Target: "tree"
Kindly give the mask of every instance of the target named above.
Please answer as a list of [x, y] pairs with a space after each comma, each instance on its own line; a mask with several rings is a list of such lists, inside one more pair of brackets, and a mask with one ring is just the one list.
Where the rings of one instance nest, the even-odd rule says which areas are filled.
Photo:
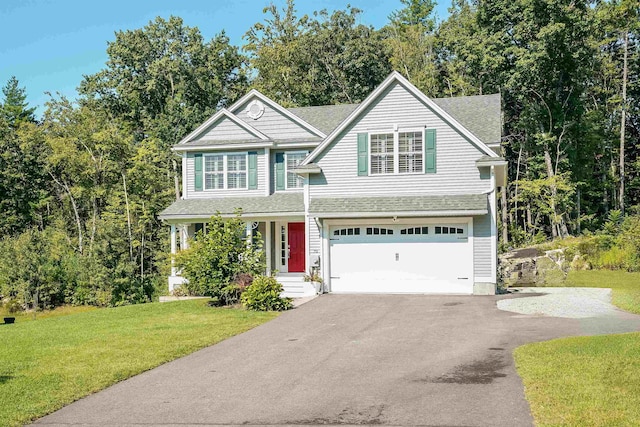
[[0, 116], [11, 128], [15, 129], [20, 123], [29, 122], [35, 122], [35, 118], [34, 114], [36, 107], [29, 108], [26, 99], [27, 97], [25, 88], [19, 88], [19, 82], [15, 76], [12, 76], [2, 89], [4, 96], [0, 109]]

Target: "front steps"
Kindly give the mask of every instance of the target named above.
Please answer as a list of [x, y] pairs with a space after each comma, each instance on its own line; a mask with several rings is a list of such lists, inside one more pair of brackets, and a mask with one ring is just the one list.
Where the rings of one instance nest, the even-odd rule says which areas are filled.
[[305, 282], [303, 278], [304, 274], [302, 273], [280, 273], [276, 275], [276, 280], [283, 285], [284, 290], [281, 294], [282, 297], [298, 298], [312, 296], [316, 295], [316, 289], [311, 282]]

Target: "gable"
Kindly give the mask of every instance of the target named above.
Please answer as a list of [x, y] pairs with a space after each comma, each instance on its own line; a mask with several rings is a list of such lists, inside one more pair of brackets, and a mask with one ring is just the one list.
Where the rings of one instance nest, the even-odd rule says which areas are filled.
[[203, 140], [216, 141], [227, 141], [248, 140], [257, 138], [256, 134], [248, 131], [247, 129], [232, 121], [226, 116], [222, 116], [222, 117], [202, 131], [197, 137], [191, 141]]
[[[323, 135], [319, 135], [311, 126], [307, 127], [304, 126], [304, 121], [300, 119], [294, 120], [295, 116], [288, 112], [293, 118], [278, 110], [267, 101], [255, 95], [248, 97], [240, 103], [232, 107], [232, 111], [235, 115], [248, 124], [266, 135], [271, 139], [276, 140], [312, 139]], [[252, 117], [247, 108], [254, 102], [259, 103], [260, 107], [262, 111]]]

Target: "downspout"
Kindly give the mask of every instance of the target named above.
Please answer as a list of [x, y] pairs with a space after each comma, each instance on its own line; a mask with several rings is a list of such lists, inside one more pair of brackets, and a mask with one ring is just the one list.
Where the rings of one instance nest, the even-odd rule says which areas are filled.
[[[318, 218], [314, 216], [314, 221], [319, 230], [319, 234], [321, 242], [320, 259], [320, 266], [322, 277], [325, 277], [325, 273], [326, 269], [324, 267], [326, 264], [326, 260], [324, 254], [324, 250], [325, 240], [323, 236], [323, 229], [322, 222], [318, 220]], [[319, 289], [321, 294], [325, 293], [325, 279], [323, 279]]]

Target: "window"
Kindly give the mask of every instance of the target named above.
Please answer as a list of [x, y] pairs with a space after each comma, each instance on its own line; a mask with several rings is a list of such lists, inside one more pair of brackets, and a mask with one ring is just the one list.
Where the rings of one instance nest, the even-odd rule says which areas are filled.
[[243, 189], [247, 187], [247, 156], [244, 154], [236, 154], [232, 155], [227, 155], [227, 188], [232, 189]]
[[390, 229], [375, 227], [367, 227], [366, 232], [367, 235], [393, 235], [393, 231], [394, 230]]
[[398, 173], [419, 173], [423, 171], [423, 147], [422, 132], [401, 132], [398, 137], [399, 139], [398, 158]]
[[208, 154], [204, 155], [204, 190], [231, 189], [247, 189], [247, 180], [248, 170], [247, 153], [239, 154]]
[[422, 130], [417, 131], [410, 131], [379, 134], [370, 134], [370, 175], [420, 173], [424, 172], [424, 134]]
[[390, 133], [386, 134], [371, 134], [371, 165], [370, 174], [390, 174], [394, 173], [394, 133]]
[[436, 226], [438, 227], [435, 227], [435, 234], [464, 234], [464, 229], [462, 228], [440, 226]]
[[413, 227], [402, 229], [400, 230], [400, 234], [405, 235], [424, 235], [428, 234], [429, 227], [425, 226], [421, 226], [423, 227]]
[[305, 152], [300, 152], [298, 153], [286, 153], [286, 167], [287, 171], [286, 178], [286, 188], [303, 188], [304, 179], [293, 171], [305, 158], [308, 154]]
[[206, 155], [204, 158], [204, 179], [205, 189], [224, 189], [224, 155]]
[[341, 236], [350, 235], [348, 236], [355, 235], [360, 235], [360, 228], [345, 228], [341, 229], [337, 229], [333, 231], [334, 236]]

